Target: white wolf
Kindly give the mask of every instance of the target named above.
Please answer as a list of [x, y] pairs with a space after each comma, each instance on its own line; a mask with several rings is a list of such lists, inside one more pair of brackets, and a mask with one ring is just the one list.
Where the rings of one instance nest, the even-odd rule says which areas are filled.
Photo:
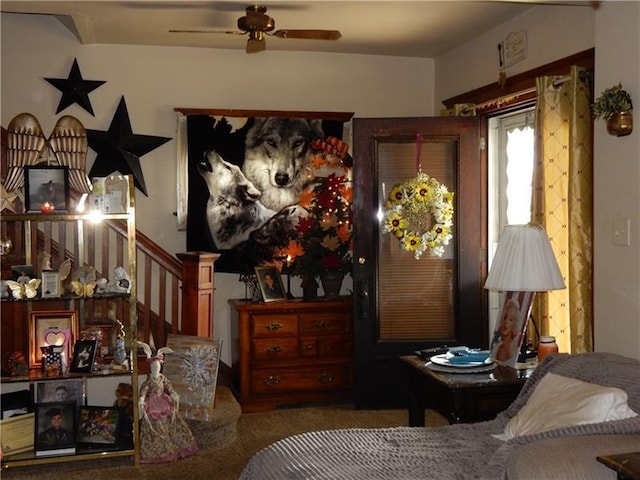
[[245, 175], [262, 193], [261, 201], [266, 207], [276, 211], [297, 203], [299, 195], [313, 178], [310, 162], [312, 140], [323, 138], [322, 121], [298, 118], [258, 117], [247, 133], [245, 143], [245, 157], [242, 169]]
[[282, 229], [291, 230], [297, 222], [299, 215], [304, 213], [304, 209], [297, 206], [292, 206], [277, 212], [264, 206], [260, 201], [261, 193], [243, 174], [239, 167], [223, 160], [221, 156], [213, 149], [205, 152], [197, 168], [207, 185], [210, 194], [207, 204], [206, 215], [209, 228], [212, 238], [217, 248], [222, 250], [231, 249], [248, 240], [254, 233], [263, 228], [268, 231], [261, 232], [260, 238], [278, 237], [282, 235]]

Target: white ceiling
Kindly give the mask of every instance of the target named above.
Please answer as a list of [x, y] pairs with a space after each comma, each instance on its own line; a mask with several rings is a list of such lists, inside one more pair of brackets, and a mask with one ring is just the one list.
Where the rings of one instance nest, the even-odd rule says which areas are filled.
[[[541, 3], [547, 4], [546, 8], [553, 9], [556, 4], [572, 5], [578, 8], [589, 8], [593, 2], [585, 1], [480, 0], [364, 1], [293, 1], [271, 0], [263, 4], [267, 7], [267, 14], [274, 19], [276, 29], [326, 29], [339, 30], [343, 36], [338, 41], [284, 39], [267, 36], [267, 50], [331, 52], [433, 58], [477, 37], [483, 33]], [[246, 36], [217, 33], [170, 33], [168, 29], [209, 28], [223, 31], [237, 30], [236, 21], [251, 3], [228, 1], [147, 0], [111, 1], [14, 1], [4, 0], [0, 3], [1, 12], [54, 15], [84, 44], [115, 44], [172, 46], [234, 49], [245, 50]]]

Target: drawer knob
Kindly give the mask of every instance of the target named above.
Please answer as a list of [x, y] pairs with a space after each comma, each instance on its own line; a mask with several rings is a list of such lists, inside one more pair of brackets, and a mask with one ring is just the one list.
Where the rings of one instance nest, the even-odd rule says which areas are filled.
[[314, 324], [316, 328], [327, 328], [329, 324], [329, 322], [328, 321], [320, 320], [318, 322], [317, 320]]
[[265, 385], [278, 385], [280, 382], [280, 377], [276, 376], [268, 376], [264, 381]]
[[283, 349], [279, 346], [277, 345], [275, 346], [269, 347], [267, 350], [267, 352], [271, 354], [275, 354], [281, 351]]
[[305, 350], [312, 350], [314, 347], [314, 345], [312, 344], [308, 344], [304, 346]]
[[318, 376], [318, 378], [319, 382], [324, 383], [329, 383], [333, 381], [333, 375], [329, 373], [323, 373]]
[[266, 325], [266, 328], [271, 331], [275, 331], [281, 328], [282, 328], [282, 324], [277, 322], [273, 322], [273, 323]]

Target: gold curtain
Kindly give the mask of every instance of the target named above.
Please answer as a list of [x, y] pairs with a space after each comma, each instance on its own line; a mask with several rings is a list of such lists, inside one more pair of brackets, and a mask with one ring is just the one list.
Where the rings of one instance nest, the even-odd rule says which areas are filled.
[[592, 290], [592, 243], [593, 193], [592, 172], [593, 159], [589, 84], [579, 79], [581, 68], [573, 66], [569, 78], [560, 80], [556, 77], [541, 77], [536, 80], [537, 99], [536, 104], [536, 132], [533, 186], [532, 218], [544, 226], [548, 234], [566, 284], [567, 288], [538, 295], [533, 317], [540, 327], [542, 335], [555, 335], [561, 352], [580, 353], [593, 350]]

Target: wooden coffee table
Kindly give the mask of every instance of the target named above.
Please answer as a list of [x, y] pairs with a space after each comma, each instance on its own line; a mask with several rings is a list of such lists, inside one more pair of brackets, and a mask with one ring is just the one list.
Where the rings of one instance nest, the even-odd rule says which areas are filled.
[[617, 480], [636, 480], [640, 479], [640, 452], [633, 452], [629, 453], [611, 455], [601, 456], [596, 457], [598, 461], [616, 472], [617, 472]]
[[533, 369], [517, 370], [509, 367], [497, 366], [493, 370], [482, 373], [445, 373], [432, 370], [426, 366], [427, 361], [417, 356], [412, 355], [400, 357], [409, 369], [410, 386], [409, 411], [409, 426], [425, 426], [425, 409], [433, 409], [447, 418], [450, 423], [462, 423], [489, 420], [508, 407], [517, 396]]

